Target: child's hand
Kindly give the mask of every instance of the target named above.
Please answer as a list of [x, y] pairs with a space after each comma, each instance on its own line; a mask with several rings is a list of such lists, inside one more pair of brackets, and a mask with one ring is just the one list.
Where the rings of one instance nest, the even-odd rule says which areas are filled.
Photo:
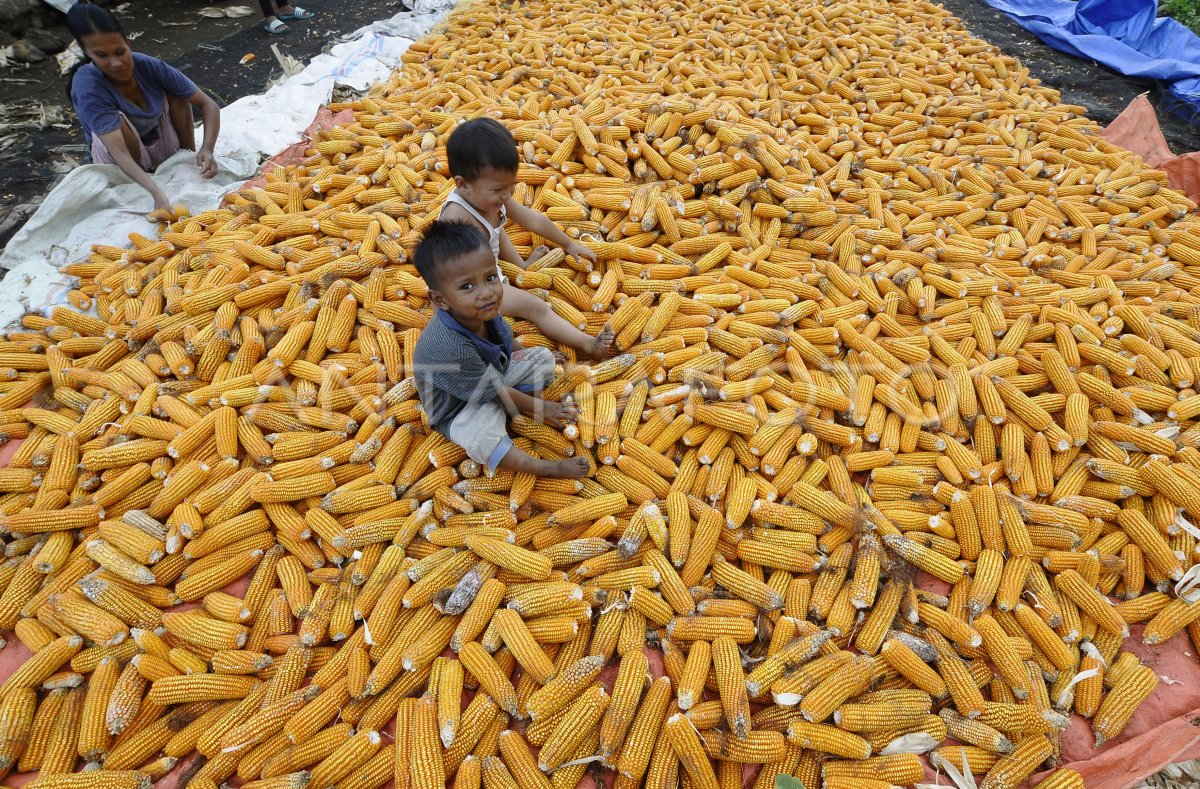
[[578, 242], [572, 241], [565, 249], [566, 254], [574, 257], [578, 259], [585, 259], [593, 263], [597, 262], [597, 258], [595, 252]]
[[559, 402], [538, 400], [540, 415], [535, 413], [535, 417], [539, 417], [545, 423], [560, 429], [565, 427], [567, 423], [576, 421], [580, 414], [578, 406], [573, 402]]

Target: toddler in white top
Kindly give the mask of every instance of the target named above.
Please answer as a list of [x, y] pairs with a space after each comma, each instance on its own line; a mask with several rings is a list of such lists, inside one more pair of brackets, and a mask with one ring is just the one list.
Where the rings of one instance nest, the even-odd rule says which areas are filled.
[[[448, 166], [457, 186], [442, 206], [439, 219], [470, 222], [486, 234], [493, 256], [524, 268], [546, 252], [544, 248], [536, 249], [528, 260], [522, 259], [504, 230], [505, 223], [509, 220], [563, 248], [567, 255], [592, 261], [596, 259], [592, 251], [570, 238], [549, 218], [522, 205], [512, 198], [519, 162], [515, 139], [503, 125], [491, 118], [476, 118], [459, 125], [447, 141]], [[505, 281], [504, 302], [506, 315], [532, 322], [550, 339], [567, 346], [592, 359], [607, 358], [615, 353], [615, 335], [607, 325], [595, 338], [586, 334], [556, 314], [546, 302], [527, 292], [514, 287]]]

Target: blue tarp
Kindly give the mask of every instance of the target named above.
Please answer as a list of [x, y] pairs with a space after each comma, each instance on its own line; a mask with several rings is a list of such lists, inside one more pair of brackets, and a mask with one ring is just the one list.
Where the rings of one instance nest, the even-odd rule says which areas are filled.
[[1157, 0], [984, 0], [990, 5], [1010, 15], [1022, 26], [1056, 49], [1103, 64], [1127, 76], [1164, 81], [1175, 98], [1187, 104], [1191, 113], [1200, 114], [1200, 37], [1171, 18], [1157, 18]]

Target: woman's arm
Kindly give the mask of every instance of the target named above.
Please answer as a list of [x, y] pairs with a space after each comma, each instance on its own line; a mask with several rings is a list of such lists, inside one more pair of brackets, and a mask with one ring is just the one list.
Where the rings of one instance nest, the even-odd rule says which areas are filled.
[[134, 159], [129, 150], [120, 127], [115, 130], [98, 136], [103, 143], [116, 165], [132, 180], [152, 195], [155, 209], [171, 209], [170, 203], [166, 196], [158, 186]]
[[213, 177], [217, 171], [217, 166], [214, 155], [214, 151], [220, 128], [220, 109], [212, 98], [199, 89], [189, 99], [190, 104], [201, 108], [204, 130], [204, 138], [201, 146], [197, 153], [197, 164], [202, 175], [207, 178]]

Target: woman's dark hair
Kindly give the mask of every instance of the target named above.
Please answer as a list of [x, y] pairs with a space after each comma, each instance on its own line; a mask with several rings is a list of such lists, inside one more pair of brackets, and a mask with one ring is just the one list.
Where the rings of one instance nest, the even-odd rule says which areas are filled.
[[468, 183], [477, 179], [490, 169], [511, 173], [517, 172], [519, 165], [516, 143], [511, 133], [501, 124], [492, 118], [480, 117], [461, 124], [454, 130], [447, 141], [446, 149], [449, 169], [452, 176], [462, 176]]
[[[70, 8], [66, 15], [67, 28], [82, 50], [84, 36], [95, 33], [116, 33], [126, 37], [123, 27], [113, 14], [103, 7], [87, 2], [80, 1]], [[86, 57], [73, 67], [68, 75], [66, 89], [68, 99], [70, 99], [73, 80], [77, 72], [88, 62]]]

